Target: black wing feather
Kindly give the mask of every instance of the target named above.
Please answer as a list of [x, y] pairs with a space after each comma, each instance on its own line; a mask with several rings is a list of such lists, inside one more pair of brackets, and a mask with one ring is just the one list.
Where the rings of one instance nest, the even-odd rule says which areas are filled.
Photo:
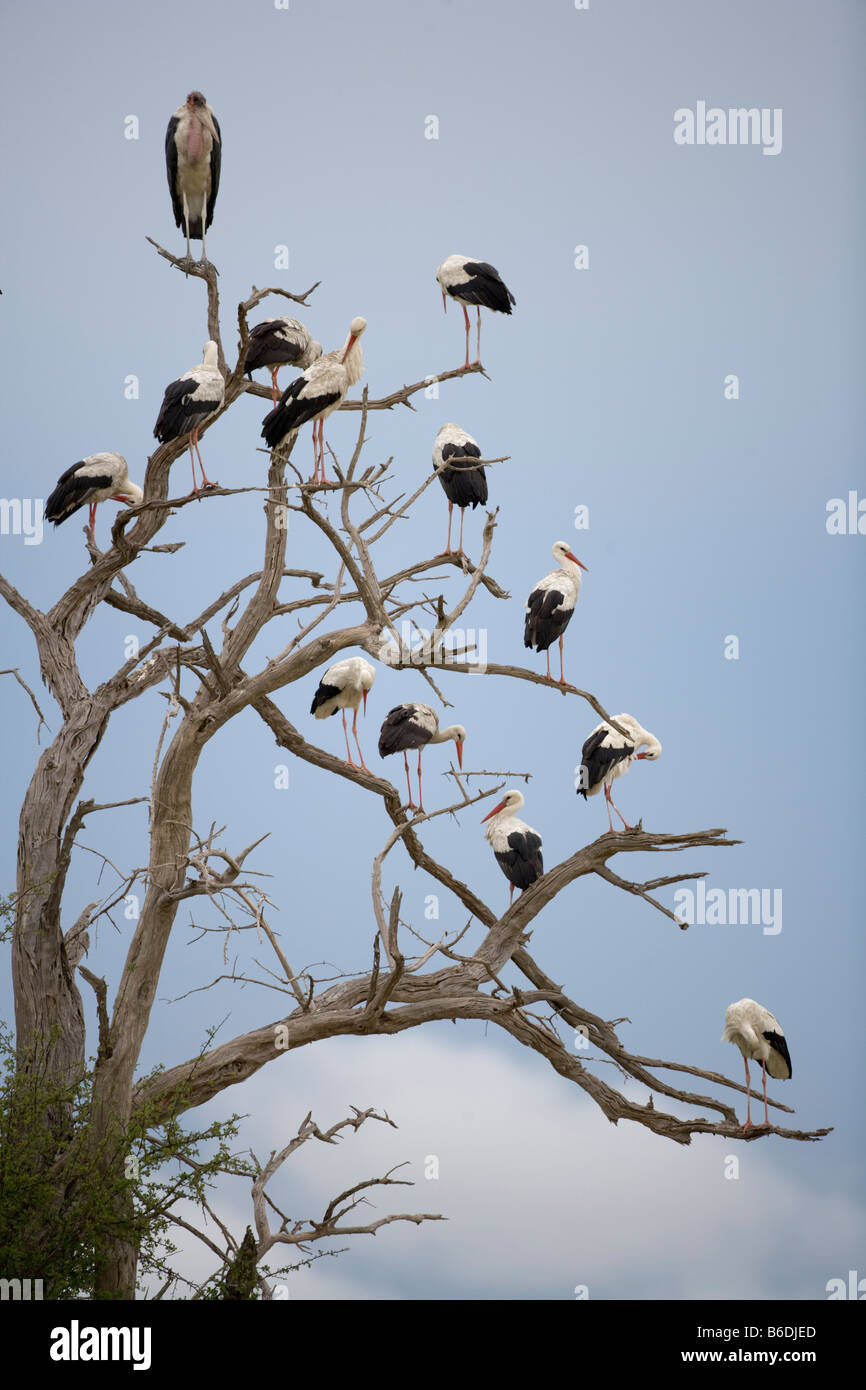
[[495, 856], [509, 881], [523, 891], [543, 875], [542, 839], [534, 832], [513, 831], [508, 837], [509, 851], [495, 852]]
[[587, 799], [588, 789], [602, 782], [612, 767], [629, 757], [635, 751], [634, 746], [626, 743], [621, 747], [611, 747], [603, 742], [608, 736], [609, 730], [600, 729], [590, 736], [583, 745], [581, 771], [586, 769], [585, 786], [578, 787], [578, 794]]
[[[439, 480], [450, 502], [461, 508], [470, 506], [474, 509], [477, 505], [486, 503], [488, 499], [488, 489], [486, 470], [472, 467], [470, 463], [457, 463], [439, 472]], [[441, 449], [443, 464], [453, 457], [481, 457], [481, 451], [477, 445], [468, 443], [464, 446], [448, 443]]]
[[573, 608], [560, 607], [565, 603], [565, 596], [561, 591], [553, 590], [535, 589], [529, 596], [525, 620], [524, 639], [524, 646], [529, 648], [534, 647], [539, 652], [545, 650], [554, 643], [565, 630], [573, 613]]
[[454, 296], [471, 303], [510, 315], [517, 300], [504, 283], [495, 268], [488, 263], [478, 262], [466, 262], [463, 268], [465, 273], [473, 278], [466, 284], [454, 287], [451, 292]]
[[199, 384], [194, 378], [176, 379], [166, 389], [163, 401], [154, 429], [154, 437], [161, 442], [167, 442], [189, 432], [199, 422], [217, 408], [215, 401], [189, 401], [188, 397], [194, 393]]
[[213, 142], [210, 157], [210, 174], [211, 184], [208, 198], [205, 229], [210, 228], [213, 218], [215, 204], [219, 187], [221, 168], [221, 153], [222, 149], [220, 128], [217, 119], [213, 116], [213, 123], [217, 136], [217, 140]]
[[88, 502], [95, 492], [111, 485], [114, 479], [109, 475], [83, 475], [76, 472], [84, 461], [82, 460], [63, 473], [45, 505], [45, 518], [57, 526]]
[[311, 420], [330, 405], [340, 400], [340, 393], [334, 392], [305, 399], [300, 399], [300, 393], [306, 383], [305, 377], [301, 376], [289, 385], [278, 403], [263, 420], [261, 434], [270, 448], [276, 447], [290, 432], [295, 431]]
[[166, 168], [173, 209], [177, 227], [181, 227], [183, 220], [182, 202], [177, 191], [177, 178], [178, 156], [174, 136], [179, 124], [179, 117], [173, 115], [168, 124], [165, 143]]
[[78, 470], [85, 465], [86, 460], [82, 459], [75, 463], [71, 467], [64, 471], [58, 479], [55, 491], [62, 485], [66, 483], [71, 479], [78, 474]]
[[414, 712], [411, 706], [401, 705], [390, 710], [382, 725], [378, 745], [379, 756], [384, 757], [397, 752], [425, 746], [429, 742], [431, 735], [429, 731], [414, 722]]
[[788, 1068], [789, 1079], [792, 1075], [792, 1067], [790, 1055], [786, 1040], [784, 1036], [773, 1031], [764, 1031], [762, 1035], [769, 1044], [773, 1050], [779, 1054], [785, 1062]]
[[294, 363], [304, 353], [300, 344], [290, 342], [280, 334], [279, 323], [264, 321], [253, 328], [250, 333], [244, 365], [244, 370], [248, 374], [262, 367], [268, 367]]
[[[329, 700], [340, 694], [342, 688], [320, 683], [314, 695], [310, 711], [311, 714], [315, 714], [316, 710]], [[331, 712], [336, 715], [336, 709]]]

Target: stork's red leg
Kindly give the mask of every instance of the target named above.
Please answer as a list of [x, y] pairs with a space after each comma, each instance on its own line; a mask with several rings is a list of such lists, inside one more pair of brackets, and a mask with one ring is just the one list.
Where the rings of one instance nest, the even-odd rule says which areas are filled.
[[355, 766], [351, 754], [348, 736], [348, 731], [346, 722], [345, 707], [342, 711], [342, 719], [347, 751], [347, 761], [350, 766]]
[[312, 481], [326, 483], [323, 428], [324, 424], [323, 419], [319, 419], [313, 422], [314, 462], [314, 473]]
[[510, 884], [509, 908], [512, 906], [513, 902], [514, 884]]
[[632, 828], [619, 811], [612, 799], [612, 795], [609, 787], [607, 788], [608, 794], [608, 800], [622, 822], [625, 829], [629, 830]]
[[92, 541], [95, 541], [95, 529], [96, 503], [92, 502], [89, 507], [89, 527]]
[[769, 1127], [771, 1123], [769, 1119], [766, 1086], [766, 1064], [764, 1060], [762, 1060], [763, 1088], [763, 1096], [765, 1108], [765, 1125]]
[[748, 1059], [744, 1055], [744, 1065], [746, 1074], [747, 1086], [747, 1119], [745, 1123], [742, 1127], [744, 1130], [751, 1127], [750, 1112], [750, 1076], [748, 1063]]
[[610, 787], [605, 783], [604, 790], [605, 800], [608, 812], [610, 833], [614, 833], [614, 828], [612, 824], [612, 820], [610, 808], [611, 804], [611, 798]]
[[460, 508], [460, 536], [458, 553], [463, 554], [463, 525], [465, 513], [465, 508]]
[[550, 668], [549, 646], [546, 651], [547, 663], [547, 678], [552, 679]]
[[321, 483], [327, 483], [325, 454], [324, 437], [324, 419], [319, 419], [319, 436], [321, 467]]
[[466, 342], [465, 362], [462, 370], [467, 370], [470, 364], [469, 359], [469, 348], [470, 322], [466, 306], [462, 305], [465, 320]]
[[422, 773], [421, 768], [421, 759], [422, 749], [419, 748], [418, 753], [418, 776], [419, 798], [419, 811], [423, 813]]
[[360, 759], [360, 766], [369, 772], [369, 769], [364, 761], [363, 754], [359, 742], [357, 732], [357, 724], [358, 710], [356, 706], [353, 719], [353, 732]]
[[319, 420], [313, 420], [312, 430], [314, 450], [314, 472], [312, 476], [312, 481], [316, 483], [320, 482], [319, 440], [318, 436]]
[[480, 308], [480, 304], [477, 308], [477, 350], [476, 363], [480, 363], [480, 329], [481, 325]]
[[219, 484], [208, 479], [205, 473], [203, 462], [198, 444], [198, 434], [199, 426], [196, 426], [193, 435], [194, 443], [202, 476], [202, 483], [203, 487], [217, 487]]
[[565, 684], [563, 660], [563, 636], [560, 634], [559, 641], [561, 672], [560, 683]]
[[188, 436], [188, 444], [190, 455], [192, 471], [192, 494], [199, 490], [196, 482], [195, 465], [195, 458], [193, 450], [193, 433], [191, 430]]
[[271, 367], [272, 383], [272, 395], [274, 408], [277, 405], [277, 382], [279, 367]]
[[450, 539], [451, 535], [452, 517], [453, 504], [449, 501], [448, 506], [448, 537], [446, 550], [440, 553], [441, 555], [446, 556], [451, 554]]
[[412, 797], [408, 763], [406, 751], [404, 749], [404, 761], [405, 773], [407, 782], [408, 796], [407, 809], [415, 809]]

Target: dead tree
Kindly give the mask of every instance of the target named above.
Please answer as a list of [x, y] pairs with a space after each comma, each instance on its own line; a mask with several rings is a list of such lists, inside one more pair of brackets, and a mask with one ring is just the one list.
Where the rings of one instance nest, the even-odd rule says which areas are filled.
[[[333, 1036], [398, 1033], [436, 1019], [476, 1019], [494, 1023], [590, 1095], [611, 1122], [629, 1119], [681, 1144], [704, 1132], [752, 1142], [767, 1130], [742, 1131], [728, 1102], [677, 1088], [658, 1074], [684, 1073], [740, 1093], [744, 1087], [716, 1073], [629, 1053], [610, 1024], [570, 999], [527, 950], [528, 932], [538, 913], [569, 883], [592, 873], [674, 917], [652, 894], [660, 886], [703, 876], [692, 871], [633, 883], [609, 866], [616, 856], [731, 845], [724, 830], [606, 833], [551, 869], [500, 916], [423, 847], [424, 814], [409, 820], [395, 785], [315, 747], [289, 721], [271, 698], [290, 683], [306, 679], [351, 646], [396, 669], [422, 670], [430, 681], [451, 631], [482, 585], [495, 599], [509, 596], [489, 571], [497, 519], [488, 514], [478, 564], [456, 555], [423, 558], [394, 573], [381, 574], [373, 558], [377, 542], [410, 511], [434, 473], [411, 495], [389, 496], [389, 463], [362, 466], [368, 413], [410, 405], [429, 377], [375, 399], [347, 400], [341, 408], [359, 413], [357, 442], [346, 464], [333, 457], [337, 486], [306, 482], [292, 460], [290, 444], [273, 451], [263, 488], [214, 489], [196, 499], [203, 506], [231, 492], [261, 491], [264, 503], [261, 569], [236, 578], [199, 613], [162, 613], [138, 594], [127, 571], [142, 550], [160, 551], [156, 540], [168, 516], [194, 499], [168, 496], [171, 467], [185, 449], [183, 439], [159, 446], [147, 461], [143, 504], [117, 515], [105, 553], [89, 542], [88, 566], [45, 613], [0, 577], [0, 593], [32, 632], [44, 683], [60, 710], [60, 729], [41, 754], [24, 798], [20, 820], [13, 960], [18, 1056], [24, 1070], [38, 1052], [50, 1076], [69, 1083], [83, 1072], [88, 1049], [76, 970], [97, 993], [100, 1025], [92, 1117], [94, 1152], [107, 1153], [103, 1140], [145, 1114], [150, 1124], [195, 1108], [293, 1049]], [[373, 867], [370, 969], [333, 983], [294, 972], [268, 920], [268, 899], [244, 878], [244, 863], [255, 846], [233, 853], [193, 826], [191, 791], [201, 753], [232, 719], [251, 708], [290, 754], [362, 787], [393, 827]], [[66, 873], [85, 817], [104, 809], [80, 798], [91, 760], [118, 709], [162, 687], [177, 714], [156, 752], [148, 846], [142, 846], [144, 900], [113, 1001], [99, 976], [80, 965], [81, 939], [96, 904], [78, 912], [65, 904]], [[287, 1002], [274, 1017], [264, 1008], [260, 1026], [136, 1084], [134, 1079], [170, 937], [182, 901], [204, 896], [233, 923], [237, 914], [268, 939], [277, 965], [264, 984], [284, 990]], [[399, 886], [387, 897], [382, 881], [387, 856], [398, 849], [464, 905], [474, 934], [461, 952], [455, 939], [425, 940], [401, 923]], [[270, 294], [304, 305], [313, 291], [255, 290], [237, 309], [237, 360], [228, 367], [223, 349], [216, 270], [211, 265], [189, 267], [158, 246], [159, 255], [207, 284], [207, 335], [217, 343], [226, 386], [224, 407], [209, 428], [246, 392], [270, 400], [269, 389], [244, 379], [249, 312]], [[103, 603], [134, 616], [154, 632], [138, 653], [91, 690], [79, 671], [75, 645], [87, 622], [98, 622]], [[707, 1113], [686, 1119], [628, 1098], [577, 1056], [556, 1028], [583, 1031], [595, 1053], [658, 1095]], [[320, 530], [333, 551], [333, 577], [286, 568], [287, 513]], [[135, 1288], [136, 1248], [119, 1239], [101, 1266], [95, 1293], [130, 1298]], [[534, 682], [540, 700], [560, 696], [587, 702], [601, 719], [611, 718], [594, 695], [518, 667], [489, 665], [485, 677]], [[298, 630], [281, 651], [257, 670], [245, 667], [253, 643], [272, 620], [297, 614]], [[407, 650], [396, 624], [423, 614], [433, 624], [422, 650]], [[492, 785], [473, 795], [455, 771], [454, 813], [499, 789]], [[474, 672], [469, 652], [449, 656], [449, 672]], [[259, 1259], [271, 1238], [260, 1223], [261, 1202], [254, 1191]], [[341, 627], [339, 609], [359, 604], [364, 618]], [[807, 1141], [826, 1134], [775, 1128], [775, 1134]], [[63, 1117], [54, 1116], [56, 1152], [63, 1155]], [[524, 983], [508, 987], [500, 978], [510, 964]], [[484, 368], [442, 372], [442, 383]], [[431, 592], [410, 586], [426, 574]], [[53, 1164], [62, 1184], [62, 1157]]]

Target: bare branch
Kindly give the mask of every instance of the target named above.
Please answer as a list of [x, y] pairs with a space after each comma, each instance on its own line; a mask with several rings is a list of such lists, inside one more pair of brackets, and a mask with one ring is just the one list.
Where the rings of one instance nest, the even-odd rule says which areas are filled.
[[0, 670], [0, 676], [5, 675], [12, 675], [28, 695], [37, 714], [38, 718], [38, 722], [36, 734], [38, 744], [40, 740], [40, 731], [43, 726], [48, 727], [38, 703], [32, 690], [22, 678], [17, 668], [9, 668], [4, 670]]
[[110, 1027], [107, 1006], [107, 986], [105, 980], [79, 964], [78, 968], [79, 972], [95, 992], [97, 1005], [99, 1041], [98, 1062], [107, 1059], [111, 1054]]

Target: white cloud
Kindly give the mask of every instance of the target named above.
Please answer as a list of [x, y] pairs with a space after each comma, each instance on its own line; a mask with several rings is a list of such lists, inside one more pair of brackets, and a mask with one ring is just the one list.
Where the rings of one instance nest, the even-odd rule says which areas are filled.
[[[595, 1298], [822, 1298], [826, 1280], [855, 1266], [866, 1228], [863, 1211], [844, 1196], [820, 1190], [821, 1146], [815, 1145], [808, 1181], [787, 1170], [779, 1139], [747, 1146], [700, 1138], [684, 1149], [623, 1122], [615, 1128], [578, 1092], [536, 1061], [463, 1030], [452, 1040], [441, 1031], [399, 1039], [335, 1040], [265, 1070], [245, 1090], [243, 1107], [257, 1117], [247, 1135], [258, 1153], [284, 1142], [310, 1106], [323, 1128], [348, 1112], [349, 1105], [385, 1107], [400, 1129], [370, 1123], [336, 1148], [309, 1143], [286, 1165], [273, 1195], [294, 1217], [317, 1215], [336, 1191], [408, 1159], [415, 1188], [389, 1188], [375, 1195], [366, 1220], [393, 1210], [442, 1212], [449, 1221], [420, 1227], [392, 1225], [373, 1237], [352, 1237], [348, 1254], [291, 1278], [291, 1298], [570, 1298], [575, 1284], [586, 1284]], [[232, 1202], [239, 1231], [248, 1219], [245, 1195], [234, 1188]], [[424, 1180], [424, 1158], [433, 1153], [440, 1159], [439, 1181]], [[724, 1178], [725, 1156], [733, 1152], [741, 1162], [738, 1180]]]

